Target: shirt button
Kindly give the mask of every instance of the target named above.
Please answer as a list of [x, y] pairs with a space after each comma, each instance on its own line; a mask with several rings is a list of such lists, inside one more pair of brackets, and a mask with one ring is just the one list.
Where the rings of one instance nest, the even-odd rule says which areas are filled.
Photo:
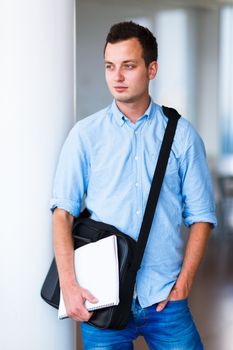
[[139, 185], [139, 183], [135, 183], [135, 186], [138, 187]]
[[135, 157], [136, 162], [139, 158], [138, 156], [135, 156]]
[[137, 209], [136, 214], [139, 215], [140, 213], [139, 209], [138, 211]]

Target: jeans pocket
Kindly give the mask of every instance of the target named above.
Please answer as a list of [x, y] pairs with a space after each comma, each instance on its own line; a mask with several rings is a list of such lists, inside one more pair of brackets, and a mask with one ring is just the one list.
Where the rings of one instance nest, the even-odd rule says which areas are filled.
[[168, 301], [167, 305], [166, 305], [165, 309], [176, 310], [180, 310], [184, 308], [188, 308], [188, 298], [186, 298], [184, 299], [172, 300]]
[[168, 303], [183, 303], [188, 301], [188, 298], [182, 298], [184, 299], [170, 300], [169, 301]]

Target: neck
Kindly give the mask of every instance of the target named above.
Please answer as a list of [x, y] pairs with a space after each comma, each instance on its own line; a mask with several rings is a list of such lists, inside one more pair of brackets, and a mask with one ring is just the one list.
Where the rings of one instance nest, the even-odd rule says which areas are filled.
[[150, 102], [150, 98], [148, 95], [148, 97], [142, 104], [142, 101], [138, 102], [125, 103], [125, 102], [116, 101], [117, 106], [119, 109], [131, 122], [136, 123], [137, 120], [142, 116], [149, 106]]

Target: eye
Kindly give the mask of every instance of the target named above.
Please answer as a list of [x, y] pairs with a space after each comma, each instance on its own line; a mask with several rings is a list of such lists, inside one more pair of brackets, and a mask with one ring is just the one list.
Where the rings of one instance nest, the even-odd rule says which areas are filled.
[[124, 66], [127, 70], [131, 70], [135, 68], [136, 66], [133, 64], [125, 64]]
[[108, 70], [113, 70], [113, 65], [108, 63], [106, 64], [105, 65], [105, 69]]

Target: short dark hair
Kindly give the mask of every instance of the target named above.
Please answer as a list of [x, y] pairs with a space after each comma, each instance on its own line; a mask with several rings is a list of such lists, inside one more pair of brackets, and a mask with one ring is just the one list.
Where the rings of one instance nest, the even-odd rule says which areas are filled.
[[126, 21], [124, 22], [120, 22], [115, 24], [111, 27], [106, 39], [106, 42], [104, 48], [104, 53], [108, 43], [112, 43], [112, 44], [129, 39], [134, 38], [138, 39], [142, 47], [143, 51], [143, 58], [147, 67], [151, 61], [157, 61], [158, 53], [158, 47], [156, 39], [149, 29], [131, 21]]

